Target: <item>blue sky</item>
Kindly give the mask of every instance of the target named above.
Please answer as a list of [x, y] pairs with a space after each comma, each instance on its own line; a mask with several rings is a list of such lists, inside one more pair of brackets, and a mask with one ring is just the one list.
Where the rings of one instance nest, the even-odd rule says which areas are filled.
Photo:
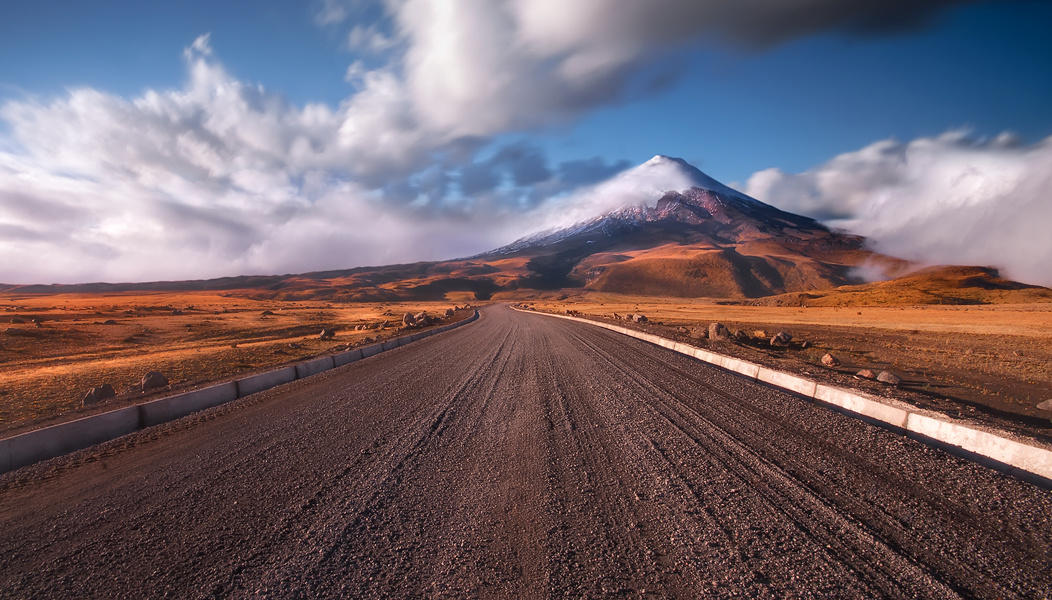
[[[685, 0], [562, 2], [552, 0], [314, 0], [307, 2], [42, 2], [7, 5], [0, 19], [0, 260], [0, 281], [155, 278], [302, 270], [453, 256], [480, 251], [551, 223], [561, 201], [581, 201], [591, 186], [658, 153], [680, 157], [768, 202], [854, 228], [864, 218], [880, 222], [861, 234], [900, 240], [905, 230], [873, 212], [891, 194], [909, 193], [925, 208], [947, 195], [971, 206], [978, 188], [988, 206], [1002, 205], [1005, 191], [994, 183], [1010, 179], [1018, 190], [1037, 184], [1052, 130], [1052, 2], [890, 1], [878, 4], [822, 0]], [[983, 173], [988, 179], [964, 191], [917, 175], [922, 163], [932, 172]], [[129, 223], [147, 224], [157, 239], [155, 254], [138, 244]], [[202, 249], [194, 261], [167, 259], [190, 245]], [[77, 214], [75, 231], [52, 224], [62, 213]], [[46, 256], [45, 275], [15, 266]], [[1008, 252], [998, 239], [986, 245], [994, 263]], [[940, 261], [958, 251], [948, 246], [931, 256]]]

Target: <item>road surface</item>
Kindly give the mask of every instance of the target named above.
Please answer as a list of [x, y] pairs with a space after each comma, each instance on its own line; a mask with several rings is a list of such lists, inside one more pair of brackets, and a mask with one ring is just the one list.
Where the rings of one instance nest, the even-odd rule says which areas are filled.
[[1052, 590], [1052, 492], [657, 347], [598, 328], [497, 307], [486, 309], [477, 323], [329, 372], [0, 478], [0, 594], [4, 597], [493, 597], [497, 598], [742, 596], [747, 597], [1049, 597]]

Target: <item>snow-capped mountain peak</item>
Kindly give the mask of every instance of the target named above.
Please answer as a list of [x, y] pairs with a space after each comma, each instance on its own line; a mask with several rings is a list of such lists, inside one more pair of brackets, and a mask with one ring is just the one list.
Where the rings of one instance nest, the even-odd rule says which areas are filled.
[[[673, 179], [684, 179], [690, 182], [690, 188], [698, 188], [728, 197], [754, 202], [758, 201], [722, 183], [706, 174], [688, 162], [681, 158], [658, 154], [635, 169], [647, 169], [660, 172], [666, 175], [674, 174]], [[666, 190], [682, 192], [688, 188]]]
[[622, 172], [608, 180], [553, 202], [553, 218], [548, 227], [492, 252], [496, 254], [514, 253], [529, 247], [555, 245], [566, 239], [582, 235], [608, 235], [651, 222], [674, 221], [697, 227], [707, 222], [727, 224], [753, 218], [758, 221], [788, 217], [792, 220], [813, 221], [782, 212], [721, 183], [682, 159], [659, 154], [639, 165]]

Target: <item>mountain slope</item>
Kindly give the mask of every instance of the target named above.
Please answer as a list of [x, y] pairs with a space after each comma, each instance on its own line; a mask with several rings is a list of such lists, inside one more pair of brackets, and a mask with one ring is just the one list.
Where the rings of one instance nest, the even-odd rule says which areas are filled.
[[1052, 289], [1006, 280], [994, 268], [971, 266], [938, 266], [924, 268], [891, 280], [806, 292], [782, 294], [751, 300], [749, 304], [769, 306], [840, 306], [1017, 304], [1035, 302], [1052, 302]]
[[664, 192], [651, 204], [625, 205], [597, 217], [563, 229], [523, 238], [502, 248], [472, 258], [485, 261], [497, 258], [526, 257], [528, 274], [521, 283], [536, 288], [582, 287], [602, 291], [654, 295], [732, 297], [756, 297], [788, 292], [827, 288], [861, 281], [852, 270], [863, 264], [875, 264], [892, 271], [903, 268], [903, 262], [866, 251], [863, 238], [832, 231], [814, 220], [779, 210], [725, 186], [680, 159], [657, 156], [636, 169], [649, 178], [654, 170], [664, 170], [668, 179], [690, 184], [685, 190]]

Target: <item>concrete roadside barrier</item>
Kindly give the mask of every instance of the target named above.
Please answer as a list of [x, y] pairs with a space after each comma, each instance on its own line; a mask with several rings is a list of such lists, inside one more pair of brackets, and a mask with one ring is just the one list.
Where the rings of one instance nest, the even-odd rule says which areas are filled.
[[149, 427], [179, 418], [201, 410], [229, 402], [238, 398], [238, 385], [234, 382], [228, 382], [144, 403], [139, 405], [141, 422], [142, 427]]
[[842, 409], [898, 428], [905, 429], [910, 406], [904, 403], [893, 401], [889, 399], [878, 399], [862, 392], [846, 389], [824, 384], [816, 384], [814, 399]]
[[927, 415], [911, 411], [906, 420], [906, 428], [909, 432], [942, 442], [1014, 467], [1022, 471], [1041, 475], [1047, 479], [1052, 479], [1052, 452], [1037, 452], [1034, 447], [993, 433], [972, 428], [965, 424], [944, 419], [937, 415]]
[[334, 357], [330, 356], [325, 356], [301, 362], [295, 365], [297, 379], [301, 379], [322, 372], [329, 370], [335, 367]]
[[297, 378], [297, 370], [295, 366], [286, 367], [261, 373], [236, 380], [238, 391], [238, 398], [243, 397], [266, 390], [279, 385], [293, 381]]
[[24, 433], [0, 440], [0, 474], [37, 462], [58, 456], [131, 433], [143, 428], [160, 424], [218, 405], [363, 359], [389, 349], [465, 325], [478, 320], [480, 314], [476, 310], [471, 317], [442, 327], [348, 351], [309, 360], [293, 365], [194, 390]]
[[42, 460], [77, 450], [133, 432], [140, 428], [140, 415], [138, 406], [131, 406], [56, 425], [6, 439], [8, 458], [6, 462], [11, 470]]
[[[722, 356], [713, 354], [713, 359], [719, 361], [719, 366], [742, 375], [751, 379], [757, 379], [762, 368], [757, 364], [727, 356]], [[684, 352], [685, 354], [692, 355], [690, 352]]]
[[895, 400], [875, 396], [858, 391], [824, 384], [789, 373], [779, 371], [651, 334], [583, 318], [535, 311], [526, 311], [511, 306], [516, 311], [579, 322], [603, 328], [658, 345], [753, 379], [838, 408], [846, 412], [905, 431], [914, 438], [960, 449], [969, 454], [983, 457], [1029, 475], [1035, 475], [1046, 483], [1052, 483], [1052, 449], [1013, 439], [1009, 433], [960, 421]]
[[337, 367], [352, 363], [362, 358], [362, 352], [360, 348], [342, 352], [334, 355], [333, 356], [334, 363]]
[[816, 390], [817, 382], [801, 377], [787, 373], [764, 367], [760, 367], [755, 376], [757, 380], [771, 385], [798, 393], [809, 398], [813, 398]]

